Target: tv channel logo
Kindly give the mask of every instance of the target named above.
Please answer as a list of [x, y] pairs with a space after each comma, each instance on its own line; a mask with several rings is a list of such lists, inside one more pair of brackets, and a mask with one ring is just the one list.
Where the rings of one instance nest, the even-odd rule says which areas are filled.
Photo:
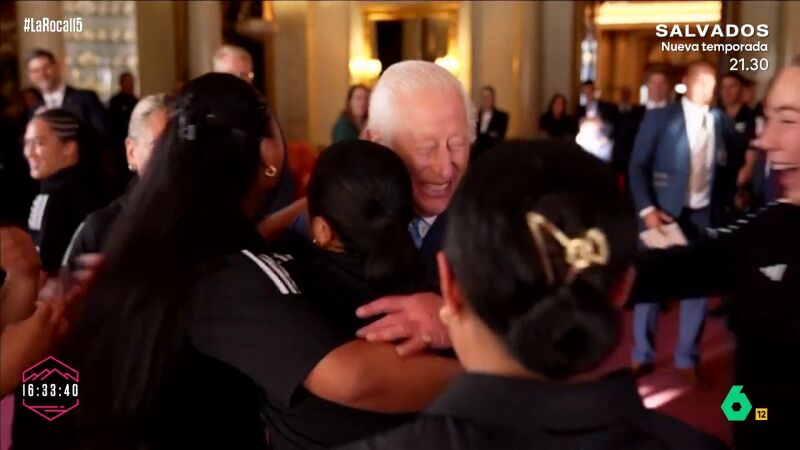
[[[729, 421], [745, 421], [753, 408], [747, 396], [744, 394], [742, 385], [733, 385], [720, 407]], [[755, 420], [760, 421], [764, 421], [768, 420], [768, 408], [756, 408]]]

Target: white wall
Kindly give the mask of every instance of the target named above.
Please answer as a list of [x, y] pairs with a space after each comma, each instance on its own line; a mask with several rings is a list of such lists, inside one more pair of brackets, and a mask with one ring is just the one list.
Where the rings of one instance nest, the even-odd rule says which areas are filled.
[[541, 33], [536, 43], [541, 52], [541, 101], [539, 105], [543, 112], [546, 105], [542, 102], [547, 102], [554, 94], [559, 92], [565, 95], [569, 101], [577, 104], [573, 87], [573, 54], [575, 50], [574, 33], [574, 25], [575, 3], [570, 1], [542, 3], [541, 24]]
[[[221, 6], [219, 1], [194, 1], [186, 3], [187, 19], [187, 25], [188, 77], [193, 78], [208, 72], [212, 71], [212, 58], [214, 53], [222, 44], [222, 29]], [[151, 2], [139, 2], [139, 5], [144, 4]], [[148, 23], [148, 27], [153, 28]]]
[[137, 33], [139, 57], [139, 92], [141, 96], [172, 91], [175, 87], [176, 71], [176, 57], [174, 28], [175, 24], [174, 4], [169, 1], [136, 2], [137, 20]]
[[[25, 18], [42, 19], [40, 18], [58, 19], [62, 17], [62, 6], [60, 2], [40, 1], [21, 1], [16, 3], [16, 22], [18, 33], [19, 49], [18, 53], [20, 58], [19, 70], [19, 78], [23, 86], [30, 85], [25, 65], [25, 61], [30, 51], [36, 48], [43, 48], [52, 52], [56, 57], [58, 61], [63, 63], [63, 59], [65, 51], [63, 33], [35, 33], [23, 31], [24, 22]], [[64, 79], [66, 79], [66, 73], [64, 73]]]

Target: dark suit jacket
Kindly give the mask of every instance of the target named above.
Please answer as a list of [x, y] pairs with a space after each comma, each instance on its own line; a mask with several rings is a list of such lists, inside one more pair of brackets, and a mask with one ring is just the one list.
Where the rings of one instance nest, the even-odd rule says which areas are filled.
[[504, 140], [508, 125], [508, 114], [502, 110], [495, 109], [489, 122], [486, 133], [481, 133], [481, 117], [482, 111], [478, 111], [476, 126], [476, 141], [473, 148], [470, 159], [472, 161], [491, 148], [497, 143]]
[[97, 133], [104, 139], [110, 138], [112, 131], [107, 111], [100, 101], [96, 93], [92, 91], [72, 88], [71, 86], [66, 86], [62, 107], [73, 112], [79, 116], [81, 120], [92, 125]]
[[[618, 120], [619, 112], [617, 106], [611, 103], [599, 100], [597, 100], [598, 104], [597, 111], [600, 118], [605, 122], [613, 126], [616, 126]], [[582, 105], [577, 108], [576, 117], [579, 122], [586, 116], [586, 106]]]
[[[666, 107], [647, 111], [637, 134], [629, 170], [630, 186], [637, 212], [649, 206], [657, 207], [674, 217], [679, 217], [686, 203], [690, 172], [690, 149], [683, 109], [680, 102]], [[725, 124], [720, 110], [712, 110], [715, 128], [714, 153], [712, 171], [712, 217], [715, 217], [715, 175], [727, 162], [724, 146], [723, 128]]]

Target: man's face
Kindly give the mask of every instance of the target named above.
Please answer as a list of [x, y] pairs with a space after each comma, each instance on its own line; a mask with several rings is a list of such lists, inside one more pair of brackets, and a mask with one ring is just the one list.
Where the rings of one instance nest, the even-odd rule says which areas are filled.
[[252, 82], [254, 76], [252, 64], [245, 58], [234, 55], [228, 55], [218, 63], [218, 72], [227, 73], [234, 75], [248, 82]]
[[687, 74], [684, 81], [687, 87], [686, 97], [693, 102], [699, 105], [710, 105], [714, 98], [714, 92], [716, 84], [715, 72], [711, 67], [704, 65], [700, 65], [692, 68]]
[[585, 98], [587, 102], [593, 101], [595, 98], [595, 86], [593, 85], [584, 85], [586, 86], [582, 86], [581, 91]]
[[160, 135], [166, 127], [168, 120], [168, 114], [166, 109], [157, 109], [150, 114], [145, 120], [145, 132], [134, 140], [126, 140], [126, 146], [128, 163], [134, 165], [137, 169], [140, 175], [144, 172], [154, 149], [155, 143]]
[[38, 57], [31, 60], [28, 65], [28, 73], [30, 80], [41, 92], [48, 93], [57, 89], [60, 84], [60, 76], [57, 65], [52, 61], [46, 57]]
[[461, 94], [453, 90], [443, 90], [431, 88], [411, 93], [401, 93], [397, 95], [394, 110], [403, 112], [397, 119], [392, 138], [392, 147], [404, 161], [411, 175], [416, 210], [422, 216], [431, 216], [438, 215], [445, 211], [454, 192], [467, 166], [470, 150], [469, 127], [467, 123], [465, 106]]
[[129, 94], [133, 94], [134, 90], [134, 81], [132, 76], [123, 76], [120, 81], [120, 87], [121, 91]]
[[480, 105], [480, 109], [485, 110], [489, 110], [494, 108], [494, 96], [489, 89], [483, 89], [481, 92]]
[[660, 73], [653, 73], [648, 78], [647, 83], [648, 95], [650, 100], [656, 103], [658, 103], [666, 101], [668, 95], [669, 87], [666, 77]]
[[764, 129], [759, 139], [759, 145], [767, 154], [771, 167], [783, 190], [783, 196], [796, 205], [800, 205], [800, 68], [793, 67], [783, 70], [777, 77], [768, 95], [765, 110], [766, 119]]
[[720, 83], [720, 95], [723, 106], [727, 106], [741, 102], [741, 84], [737, 79], [730, 77], [724, 77]]

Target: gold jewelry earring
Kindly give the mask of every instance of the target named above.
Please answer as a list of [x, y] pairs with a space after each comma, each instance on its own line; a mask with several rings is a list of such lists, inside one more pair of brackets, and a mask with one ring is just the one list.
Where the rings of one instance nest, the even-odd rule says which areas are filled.
[[274, 166], [270, 165], [263, 171], [266, 176], [271, 178], [276, 176], [278, 171], [276, 167]]

